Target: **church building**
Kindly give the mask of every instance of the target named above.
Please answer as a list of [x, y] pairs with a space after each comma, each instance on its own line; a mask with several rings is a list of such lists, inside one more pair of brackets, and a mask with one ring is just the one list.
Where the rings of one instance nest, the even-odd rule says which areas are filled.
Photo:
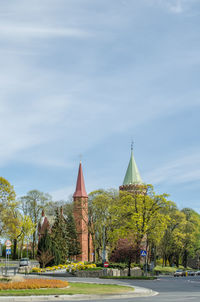
[[[81, 254], [76, 256], [75, 257], [76, 261], [93, 261], [93, 248], [91, 235], [89, 234], [88, 227], [88, 196], [86, 191], [83, 173], [82, 165], [80, 161], [75, 191], [73, 195], [73, 212], [76, 228], [78, 239], [80, 246]], [[126, 191], [130, 192], [134, 194], [146, 194], [146, 187], [142, 180], [137, 166], [134, 157], [133, 152], [133, 148], [131, 148], [131, 155], [127, 170], [125, 176], [123, 183], [119, 188], [120, 191]], [[52, 223], [49, 222], [49, 217], [47, 218], [44, 213], [42, 210], [42, 216], [38, 227], [38, 231], [39, 239], [42, 237], [46, 229], [50, 232]], [[63, 213], [60, 214], [63, 215]]]

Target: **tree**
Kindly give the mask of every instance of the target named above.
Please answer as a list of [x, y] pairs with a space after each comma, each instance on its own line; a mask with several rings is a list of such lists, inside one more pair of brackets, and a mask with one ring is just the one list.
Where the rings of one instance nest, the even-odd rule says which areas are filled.
[[16, 195], [13, 186], [7, 180], [2, 177], [0, 177], [0, 202], [2, 206], [6, 206], [6, 205], [15, 201]]
[[19, 228], [20, 226], [21, 232], [19, 238], [21, 242], [21, 249], [23, 246], [24, 241], [26, 238], [27, 242], [27, 249], [28, 247], [28, 242], [31, 236], [36, 230], [36, 226], [32, 221], [30, 217], [26, 215], [25, 215], [21, 217], [20, 223]]
[[9, 237], [9, 238], [13, 243], [13, 249], [12, 258], [15, 259], [17, 258], [16, 252], [17, 248], [17, 242], [21, 234], [21, 229], [20, 222], [22, 218], [22, 216], [18, 209], [18, 203], [16, 202], [9, 202], [6, 207], [2, 213], [3, 229], [4, 236]]
[[163, 265], [167, 266], [167, 260], [171, 266], [175, 262], [178, 268], [179, 264], [180, 256], [181, 255], [183, 248], [183, 244], [185, 237], [184, 229], [185, 229], [186, 222], [186, 218], [184, 213], [179, 211], [176, 206], [175, 204], [172, 204], [168, 211], [167, 211], [170, 218], [167, 224], [167, 227], [161, 240], [159, 245], [159, 249], [161, 253], [161, 255], [163, 259]]
[[64, 263], [66, 263], [65, 262], [69, 255], [69, 244], [68, 246], [69, 238], [69, 234], [67, 228], [67, 224], [62, 212], [62, 208], [61, 207], [60, 212], [58, 208], [56, 211], [56, 213], [55, 220], [51, 230], [51, 237], [52, 243], [54, 247], [57, 252], [57, 254], [54, 260], [55, 260], [56, 263], [54, 264]]
[[99, 190], [91, 192], [88, 199], [88, 217], [89, 215], [88, 223], [88, 230], [91, 235], [94, 249], [95, 253], [95, 260], [97, 261], [101, 260], [105, 260], [105, 252], [107, 247], [109, 246], [110, 242], [109, 234], [111, 233], [112, 227], [112, 223], [110, 210], [111, 206], [115, 202], [118, 197], [118, 191], [111, 189], [106, 191], [106, 190], [99, 189]]
[[13, 249], [12, 258], [15, 259], [17, 258], [17, 246], [19, 241], [24, 242], [24, 238], [28, 239], [33, 233], [34, 232], [36, 228], [34, 224], [32, 222], [30, 217], [25, 215], [24, 217], [18, 208], [18, 202], [11, 202], [7, 207], [3, 213], [4, 229], [4, 236], [8, 236], [11, 241], [13, 241]]
[[63, 214], [67, 216], [69, 212], [72, 212], [73, 208], [73, 203], [71, 199], [71, 198], [67, 201], [62, 200], [58, 201], [54, 201], [50, 200], [45, 206], [45, 214], [48, 216], [54, 216], [55, 213], [58, 207], [62, 207], [63, 211]]
[[185, 214], [186, 220], [185, 226], [183, 230], [185, 235], [184, 237], [183, 244], [182, 261], [183, 267], [187, 268], [188, 261], [188, 257], [190, 256], [194, 256], [196, 251], [199, 250], [200, 246], [200, 215], [193, 210], [189, 208], [184, 208], [181, 212]]
[[15, 260], [16, 256], [17, 240], [20, 234], [19, 223], [20, 225], [20, 213], [18, 207], [19, 203], [14, 199], [16, 199], [16, 195], [13, 187], [7, 180], [2, 177], [0, 177], [0, 204], [1, 216], [0, 227], [1, 225], [0, 234], [4, 233], [3, 234], [4, 236], [8, 236], [13, 242], [14, 246], [13, 251], [13, 257]]
[[66, 225], [68, 233], [68, 254], [70, 259], [72, 256], [79, 255], [81, 251], [80, 248], [80, 244], [79, 244], [77, 235], [75, 223], [74, 218], [72, 212], [73, 211], [69, 211], [66, 220]]
[[109, 237], [112, 238], [113, 242], [117, 242], [121, 238], [130, 238], [131, 233], [134, 236], [138, 252], [137, 253], [138, 257], [137, 262], [141, 261], [140, 260], [139, 253], [142, 245], [145, 241], [146, 249], [150, 248], [149, 247], [150, 241], [156, 240], [156, 237], [162, 237], [166, 226], [166, 222], [169, 218], [168, 215], [164, 214], [164, 209], [168, 208], [170, 203], [166, 198], [168, 194], [156, 195], [151, 185], [146, 185], [146, 193], [141, 192], [141, 194], [134, 194], [130, 192], [121, 191], [118, 199], [113, 204], [111, 209], [110, 216], [112, 219], [113, 229]]
[[39, 262], [41, 267], [43, 268], [51, 262], [55, 257], [55, 251], [54, 251], [50, 235], [49, 234], [47, 229], [46, 229], [44, 234], [40, 239], [38, 243], [37, 258], [37, 259]]
[[120, 239], [118, 240], [116, 248], [113, 251], [110, 257], [110, 261], [115, 262], [124, 262], [128, 264], [128, 276], [132, 275], [131, 274], [131, 263], [136, 260], [137, 256], [137, 248], [134, 242], [134, 240], [125, 238], [126, 239]]
[[[32, 221], [37, 226], [41, 215], [42, 208], [43, 210], [51, 199], [51, 196], [48, 194], [46, 194], [37, 190], [31, 190], [33, 191], [29, 191], [26, 196], [21, 197], [20, 201], [22, 206], [22, 211], [23, 211], [25, 215], [29, 215], [31, 217]], [[35, 252], [37, 236], [37, 229], [36, 229], [33, 234], [32, 239], [32, 251], [33, 259], [35, 256]]]
[[[6, 216], [5, 211], [7, 208], [9, 206], [14, 203], [15, 203], [16, 195], [13, 187], [9, 182], [9, 181], [2, 177], [0, 177], [0, 209], [1, 213], [0, 222], [0, 236], [2, 233], [3, 229], [5, 226]], [[4, 220], [2, 219], [5, 218]]]

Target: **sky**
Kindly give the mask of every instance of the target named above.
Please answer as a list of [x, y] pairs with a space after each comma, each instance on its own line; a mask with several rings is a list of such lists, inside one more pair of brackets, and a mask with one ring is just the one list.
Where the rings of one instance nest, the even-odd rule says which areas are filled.
[[134, 140], [134, 156], [142, 178], [144, 182], [153, 184], [156, 192], [170, 194], [170, 199], [177, 203], [179, 208], [190, 207], [200, 213], [199, 185], [200, 181], [200, 81], [200, 0], [36, 0], [32, 1], [22, 0], [0, 0], [0, 142], [0, 174], [13, 185], [18, 197], [34, 189], [51, 194], [54, 200], [68, 200], [75, 190], [79, 162], [81, 157], [87, 193], [100, 188], [118, 188], [123, 182], [131, 152], [131, 141]]

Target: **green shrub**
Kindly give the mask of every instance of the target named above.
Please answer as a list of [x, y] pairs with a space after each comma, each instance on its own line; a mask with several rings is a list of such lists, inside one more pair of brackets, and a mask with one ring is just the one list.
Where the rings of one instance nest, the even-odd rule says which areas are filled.
[[94, 268], [87, 268], [83, 270], [85, 271], [93, 271], [102, 270], [104, 268], [102, 267], [98, 267]]
[[177, 267], [168, 267], [170, 266], [164, 267], [160, 266], [156, 266], [154, 269], [154, 272], [157, 272], [165, 274], [174, 273], [177, 269]]

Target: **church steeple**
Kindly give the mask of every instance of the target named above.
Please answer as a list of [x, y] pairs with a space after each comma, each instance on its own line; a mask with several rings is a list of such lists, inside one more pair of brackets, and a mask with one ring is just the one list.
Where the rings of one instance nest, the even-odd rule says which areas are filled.
[[137, 166], [133, 155], [133, 150], [131, 147], [131, 156], [128, 167], [126, 173], [123, 183], [123, 185], [143, 184], [141, 183], [143, 183]]
[[82, 168], [81, 162], [80, 161], [78, 175], [77, 180], [75, 193], [74, 193], [73, 197], [85, 197], [87, 198], [88, 196], [86, 192], [84, 180]]
[[131, 156], [127, 170], [125, 176], [123, 183], [123, 185], [118, 188], [122, 191], [132, 192], [134, 194], [146, 194], [146, 186], [143, 182], [141, 177], [137, 166], [134, 158], [133, 151], [133, 144], [132, 142], [131, 149]]
[[88, 231], [88, 196], [86, 192], [83, 174], [81, 162], [80, 161], [75, 193], [74, 193], [73, 197], [73, 211], [78, 239], [80, 246], [81, 253], [80, 254], [76, 256], [76, 260], [79, 261], [90, 261], [91, 259], [91, 251], [92, 253], [91, 244], [91, 239], [90, 235]]

